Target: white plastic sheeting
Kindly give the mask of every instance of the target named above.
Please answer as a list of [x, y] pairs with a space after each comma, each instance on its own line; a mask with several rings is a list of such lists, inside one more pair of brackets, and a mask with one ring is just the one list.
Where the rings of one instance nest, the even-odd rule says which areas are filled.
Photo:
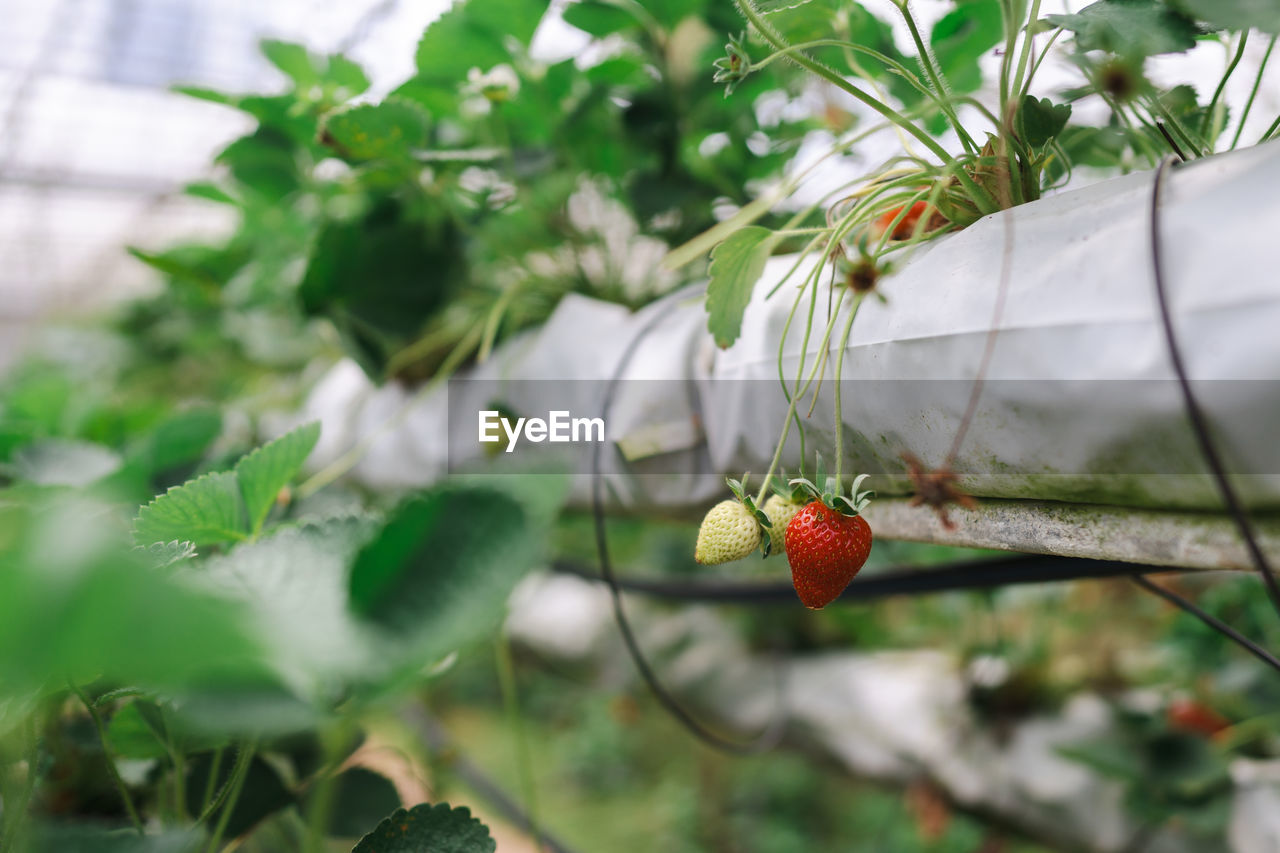
[[[946, 456], [988, 341], [1003, 263], [1009, 263], [1007, 298], [977, 416], [955, 465], [966, 489], [977, 496], [1085, 501], [1149, 507], [1217, 508], [1216, 487], [1201, 471], [1158, 318], [1149, 241], [1151, 173], [1137, 173], [1018, 207], [927, 245], [880, 284], [888, 302], [866, 300], [856, 321], [844, 362], [845, 394], [846, 471], [884, 472], [875, 486], [889, 492], [907, 490], [899, 454], [907, 449], [934, 466]], [[606, 428], [608, 440], [645, 448], [634, 461], [609, 475], [611, 499], [618, 508], [659, 512], [687, 510], [721, 497], [723, 475], [766, 470], [784, 419], [787, 404], [777, 384], [779, 342], [795, 291], [789, 284], [768, 302], [762, 297], [792, 265], [794, 257], [771, 259], [746, 314], [740, 340], [722, 352], [711, 343], [698, 293], [678, 294], [636, 313], [576, 296], [564, 300], [544, 327], [512, 340], [464, 377], [501, 381], [504, 403], [517, 412], [538, 411], [548, 380], [562, 380], [585, 412], [597, 405], [603, 381], [615, 373], [627, 347], [638, 340]], [[1160, 219], [1172, 313], [1189, 371], [1208, 404], [1216, 435], [1249, 503], [1280, 507], [1280, 468], [1275, 463], [1280, 416], [1280, 199], [1280, 143], [1187, 164], [1169, 173]], [[353, 475], [372, 488], [410, 488], [440, 478], [468, 452], [480, 456], [483, 445], [445, 437], [451, 425], [472, 424], [489, 397], [468, 399], [465, 385], [418, 394], [393, 386], [375, 388], [350, 363], [342, 363], [315, 389], [303, 415], [325, 421], [318, 459], [324, 463], [362, 439], [372, 447]], [[807, 427], [808, 445], [830, 456], [833, 442], [829, 378]], [[783, 373], [795, 376], [802, 337], [794, 328], [784, 346]], [[782, 463], [793, 472], [798, 466], [798, 445], [790, 440]], [[589, 491], [583, 479], [574, 497], [585, 503]]]

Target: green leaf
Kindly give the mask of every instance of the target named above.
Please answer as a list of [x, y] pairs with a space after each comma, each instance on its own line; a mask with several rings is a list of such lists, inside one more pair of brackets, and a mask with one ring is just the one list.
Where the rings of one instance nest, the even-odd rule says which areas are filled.
[[315, 64], [306, 48], [300, 44], [268, 39], [260, 41], [260, 50], [269, 62], [293, 80], [298, 89], [316, 85], [320, 80]]
[[438, 487], [403, 504], [387, 524], [360, 552], [350, 573], [351, 608], [403, 648], [407, 643], [413, 663], [420, 666], [439, 659], [450, 651], [495, 629], [501, 621], [506, 599], [518, 579], [542, 559], [545, 545], [545, 527], [531, 522], [530, 513], [511, 495], [493, 488], [452, 483]]
[[957, 92], [974, 91], [982, 82], [978, 59], [1003, 39], [1003, 17], [999, 0], [971, 0], [957, 5], [955, 9], [938, 20], [931, 32], [929, 44], [935, 59], [951, 88]]
[[222, 431], [222, 415], [214, 408], [200, 408], [177, 413], [161, 423], [129, 454], [131, 462], [144, 465], [148, 472], [162, 473], [178, 467], [190, 465], [198, 461]]
[[1198, 31], [1193, 21], [1156, 0], [1101, 0], [1074, 14], [1046, 16], [1046, 20], [1075, 33], [1075, 43], [1080, 51], [1102, 50], [1131, 59], [1166, 53], [1182, 52], [1194, 48]]
[[314, 422], [297, 428], [257, 449], [239, 461], [234, 470], [246, 510], [249, 532], [253, 535], [257, 534], [281, 490], [294, 478], [317, 443], [320, 433], [320, 422]]
[[385, 159], [406, 160], [411, 158], [414, 151], [425, 146], [427, 141], [428, 117], [424, 110], [416, 104], [401, 98], [390, 98], [378, 104], [362, 104], [328, 114], [322, 126], [322, 139], [345, 157], [354, 160]]
[[582, 0], [566, 7], [563, 13], [564, 20], [571, 25], [598, 38], [636, 26], [638, 22], [630, 12], [619, 6], [597, 0]]
[[359, 838], [386, 815], [400, 807], [400, 798], [393, 783], [382, 775], [362, 767], [352, 767], [339, 775], [335, 781], [336, 790], [333, 801], [341, 805], [332, 816], [328, 831], [331, 836], [342, 838]]
[[740, 334], [742, 319], [756, 283], [759, 279], [778, 239], [770, 229], [758, 226], [747, 226], [736, 231], [712, 250], [706, 306], [709, 316], [708, 327], [719, 347], [727, 348], [733, 344]]
[[399, 809], [386, 818], [357, 844], [351, 853], [495, 853], [496, 845], [487, 828], [464, 807], [451, 808], [446, 802], [434, 805], [420, 804], [408, 810]]
[[246, 538], [251, 529], [247, 523], [238, 480], [234, 472], [220, 472], [206, 475], [171, 489], [140, 509], [134, 524], [135, 542], [144, 546], [159, 542], [187, 540], [199, 546]]
[[1175, 5], [1187, 14], [1205, 22], [1215, 29], [1241, 30], [1254, 29], [1270, 33], [1280, 33], [1280, 4], [1272, 0], [1174, 0]]
[[140, 710], [140, 702], [132, 702], [113, 715], [107, 728], [108, 740], [113, 753], [123, 758], [138, 759], [164, 758], [169, 754], [160, 735], [144, 717]]
[[1066, 125], [1072, 110], [1070, 105], [1056, 105], [1047, 99], [1039, 99], [1027, 94], [1022, 101], [1016, 117], [1016, 124], [1018, 133], [1024, 143], [1033, 148], [1041, 147], [1062, 132]]
[[370, 82], [362, 67], [357, 63], [341, 54], [332, 54], [328, 59], [328, 65], [324, 75], [324, 80], [344, 90], [343, 94], [347, 97], [353, 97], [367, 91], [370, 86]]
[[263, 126], [253, 133], [232, 142], [217, 155], [216, 162], [227, 166], [234, 177], [245, 189], [269, 202], [279, 202], [299, 188], [302, 182], [295, 145], [283, 132]]
[[548, 4], [545, 0], [461, 0], [429, 26], [418, 46], [416, 59], [419, 76], [427, 79], [461, 81], [472, 66], [486, 71], [499, 64], [512, 62], [512, 57], [504, 42], [510, 38], [523, 45], [528, 44]]

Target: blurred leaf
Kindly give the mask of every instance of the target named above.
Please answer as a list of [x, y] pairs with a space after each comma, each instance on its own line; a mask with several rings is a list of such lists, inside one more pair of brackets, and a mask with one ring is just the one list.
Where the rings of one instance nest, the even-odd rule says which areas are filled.
[[171, 489], [140, 509], [134, 524], [134, 535], [138, 545], [187, 540], [198, 546], [244, 539], [252, 529], [246, 522], [244, 507], [236, 474], [231, 471], [206, 475]]
[[638, 4], [647, 10], [658, 22], [665, 29], [669, 31], [674, 30], [677, 25], [686, 18], [700, 16], [708, 4], [708, 0], [637, 0]]
[[177, 85], [172, 88], [173, 92], [197, 99], [228, 106], [236, 106], [239, 98], [235, 95], [210, 88], [188, 85]]
[[13, 472], [19, 478], [40, 486], [86, 487], [119, 470], [123, 462], [119, 454], [110, 449], [94, 443], [62, 438], [50, 438], [36, 441], [16, 451], [13, 456]]
[[144, 465], [149, 472], [164, 472], [182, 466], [194, 464], [202, 457], [222, 431], [222, 415], [214, 408], [196, 408], [174, 414], [154, 428], [150, 434], [143, 438], [129, 454], [131, 461]]
[[1039, 99], [1027, 94], [1023, 98], [1015, 120], [1018, 134], [1026, 145], [1033, 148], [1041, 147], [1062, 132], [1068, 122], [1072, 109], [1070, 105], [1054, 104], [1047, 99]]
[[511, 62], [512, 58], [505, 44], [507, 36], [527, 46], [548, 4], [543, 0], [460, 0], [428, 27], [418, 46], [416, 59], [419, 76], [429, 80], [447, 80], [461, 82], [472, 66], [486, 71], [497, 65]]
[[362, 67], [357, 63], [341, 54], [334, 54], [329, 57], [326, 71], [324, 76], [326, 81], [343, 89], [346, 97], [351, 97], [364, 93], [370, 87], [370, 83]]
[[236, 597], [249, 606], [278, 666], [291, 675], [291, 683], [303, 685], [327, 684], [359, 676], [374, 681], [387, 663], [359, 623], [352, 619], [348, 606], [349, 569], [358, 550], [377, 529], [373, 519], [355, 516], [279, 528], [256, 541], [239, 545], [224, 555], [215, 556], [193, 570], [194, 577], [224, 595]]
[[564, 20], [573, 26], [598, 38], [636, 26], [638, 22], [632, 14], [620, 6], [596, 0], [580, 0], [567, 6], [563, 13]]
[[144, 548], [138, 547], [145, 553], [150, 566], [155, 569], [162, 569], [195, 556], [196, 552], [194, 544], [189, 541], [172, 541], [165, 543], [154, 543]]
[[107, 727], [108, 741], [112, 752], [119, 757], [131, 759], [141, 759], [164, 758], [169, 754], [162, 737], [144, 717], [141, 711], [139, 702], [131, 702], [113, 715]]
[[504, 490], [453, 484], [439, 486], [403, 504], [379, 533], [358, 554], [350, 576], [351, 608], [391, 635], [411, 643], [415, 662], [428, 664], [448, 652], [495, 629], [501, 620], [506, 599], [518, 579], [544, 557], [545, 532], [532, 522], [529, 511]]
[[487, 828], [464, 807], [451, 808], [446, 802], [434, 805], [420, 804], [408, 810], [398, 809], [386, 818], [357, 844], [351, 853], [495, 853], [496, 845]]
[[401, 806], [400, 798], [393, 783], [384, 776], [362, 767], [353, 767], [338, 775], [335, 781], [336, 790], [333, 801], [339, 806], [334, 809], [329, 828], [329, 835], [340, 838], [358, 838], [365, 834], [370, 826], [377, 826], [382, 818]]
[[226, 165], [239, 183], [265, 201], [278, 202], [301, 187], [301, 178], [294, 143], [279, 130], [262, 127], [252, 134], [233, 141], [217, 156], [216, 162]]
[[757, 226], [747, 226], [736, 231], [712, 250], [706, 301], [709, 329], [719, 347], [727, 348], [733, 344], [740, 334], [742, 319], [756, 283], [759, 279], [778, 239], [772, 230]]
[[[293, 804], [294, 797], [271, 764], [256, 755], [250, 762], [240, 795], [235, 801], [226, 828], [226, 838], [235, 838], [244, 834], [266, 817]], [[212, 766], [212, 753], [203, 753], [190, 760], [186, 783], [186, 810], [192, 814], [199, 814], [205, 791], [209, 789]], [[235, 762], [230, 755], [224, 755], [218, 766], [218, 771], [212, 790], [218, 790], [230, 780]]]
[[981, 82], [979, 59], [1003, 39], [1003, 16], [999, 0], [970, 0], [957, 4], [956, 8], [939, 19], [931, 31], [929, 46], [942, 73], [953, 90], [957, 92], [968, 92], [977, 89]]
[[1182, 52], [1194, 48], [1197, 29], [1193, 21], [1156, 0], [1101, 0], [1082, 9], [1078, 14], [1047, 15], [1046, 20], [1075, 33], [1075, 43], [1080, 51], [1101, 50], [1132, 59], [1165, 53]]
[[204, 834], [197, 830], [166, 830], [158, 834], [139, 836], [133, 828], [111, 829], [72, 825], [50, 826], [36, 827], [25, 853], [195, 853], [204, 843]]
[[49, 547], [33, 543], [25, 557], [0, 558], [0, 681], [8, 685], [61, 684], [68, 676], [82, 682], [98, 678], [146, 687], [181, 687], [208, 681], [260, 676], [265, 670], [258, 645], [248, 634], [243, 609], [235, 603], [200, 593], [140, 563], [141, 554], [108, 555], [77, 569], [74, 577], [49, 576], [41, 556]]
[[189, 196], [219, 203], [233, 205], [237, 203], [235, 199], [214, 183], [206, 181], [198, 181], [188, 184], [184, 189], [184, 193]]
[[234, 470], [246, 510], [250, 534], [256, 535], [280, 492], [296, 475], [315, 446], [320, 434], [320, 422], [313, 422], [297, 428], [253, 451], [238, 462]]
[[1274, 34], [1280, 32], [1280, 4], [1272, 0], [1174, 0], [1175, 5], [1183, 12], [1205, 22], [1215, 29], [1241, 30], [1255, 29]]
[[392, 97], [378, 104], [362, 104], [331, 113], [326, 117], [322, 127], [322, 139], [346, 158], [356, 160], [382, 159], [409, 160], [415, 151], [425, 146], [427, 139], [427, 115], [420, 106], [409, 101]]
[[313, 60], [305, 47], [299, 44], [270, 39], [265, 39], [260, 42], [260, 49], [265, 58], [278, 69], [291, 78], [297, 88], [304, 88], [317, 84], [320, 78]]

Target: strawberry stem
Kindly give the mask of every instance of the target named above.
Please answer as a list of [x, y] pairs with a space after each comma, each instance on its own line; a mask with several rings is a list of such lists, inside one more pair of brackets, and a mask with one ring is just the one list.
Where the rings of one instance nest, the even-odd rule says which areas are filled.
[[842, 437], [843, 428], [841, 383], [843, 362], [852, 327], [864, 298], [865, 293], [857, 293], [843, 332], [837, 357], [835, 381], [835, 442], [836, 446], [835, 475], [838, 491], [842, 489], [843, 442]]

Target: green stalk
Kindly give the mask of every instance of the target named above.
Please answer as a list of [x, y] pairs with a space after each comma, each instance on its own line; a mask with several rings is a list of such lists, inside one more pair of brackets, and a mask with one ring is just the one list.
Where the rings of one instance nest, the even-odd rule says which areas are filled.
[[209, 774], [201, 801], [200, 814], [202, 818], [207, 814], [213, 799], [216, 789], [216, 783], [225, 751], [223, 747], [219, 747], [214, 751], [211, 761]]
[[[1023, 90], [1024, 80], [1034, 39], [1034, 34], [1031, 30], [1031, 26], [1038, 19], [1040, 4], [1040, 0], [1033, 0], [1028, 17], [1028, 28], [1023, 40], [1022, 49], [1019, 57], [1017, 70], [1015, 75], [1011, 94], [1016, 95], [1024, 94]], [[1031, 77], [1026, 75], [1025, 85], [1029, 88]], [[1015, 23], [1011, 22], [1016, 39], [1017, 28]]]
[[1236, 148], [1260, 87], [1261, 80], [1280, 34], [1272, 37], [1260, 64], [1249, 96], [1246, 102], [1230, 147], [1233, 151]]
[[508, 636], [501, 634], [495, 642], [495, 657], [500, 690], [508, 727], [513, 738], [517, 775], [534, 845], [540, 851], [543, 847], [543, 842], [533, 767], [523, 718], [520, 709], [514, 664]]
[[[803, 53], [797, 53], [791, 58], [798, 64], [841, 89], [909, 133], [943, 162], [950, 162], [953, 158], [939, 143], [900, 113], [854, 86], [831, 68]], [[750, 0], [734, 0], [741, 12], [763, 37], [779, 50], [785, 49], [788, 45], [779, 33], [757, 13]], [[995, 213], [999, 208], [990, 195], [962, 170], [956, 173], [983, 213]]]
[[[1221, 131], [1221, 117], [1217, 115], [1219, 102], [1226, 85], [1242, 58], [1248, 40], [1249, 30], [1244, 30], [1241, 35], [1236, 52], [1230, 61], [1215, 90], [1200, 124], [1199, 133], [1205, 140], [1209, 151], [1213, 151], [1214, 143]], [[1215, 132], [1206, 138], [1206, 133], [1211, 129]]]
[[852, 327], [864, 298], [865, 293], [858, 293], [852, 306], [849, 317], [843, 332], [837, 357], [835, 385], [835, 441], [836, 445], [835, 474], [837, 485], [837, 490], [843, 490], [842, 470], [843, 460], [843, 427], [841, 385], [843, 361]]
[[1147, 96], [1148, 108], [1165, 119], [1166, 124], [1180, 139], [1196, 157], [1203, 156], [1205, 152], [1202, 146], [1197, 144], [1181, 124], [1157, 97]]
[[256, 748], [254, 742], [250, 741], [241, 746], [231, 776], [220, 797], [221, 811], [207, 850], [211, 853], [217, 853], [231, 816], [244, 785]]
[[1259, 143], [1268, 141], [1271, 137], [1280, 127], [1280, 115], [1276, 119], [1263, 134], [1259, 140]]
[[144, 826], [130, 794], [117, 768], [111, 751], [107, 734], [102, 718], [97, 709], [81, 688], [73, 682], [68, 680], [71, 689], [84, 705], [90, 716], [99, 737], [110, 777], [118, 791], [127, 813], [135, 829], [140, 836], [144, 834]]
[[959, 120], [957, 115], [948, 100], [950, 88], [945, 82], [940, 71], [935, 65], [932, 55], [923, 40], [906, 0], [895, 0], [895, 4], [903, 16], [918, 52], [919, 61], [936, 94], [938, 102], [944, 113], [953, 126], [963, 146], [972, 153], [976, 153], [978, 148]]

